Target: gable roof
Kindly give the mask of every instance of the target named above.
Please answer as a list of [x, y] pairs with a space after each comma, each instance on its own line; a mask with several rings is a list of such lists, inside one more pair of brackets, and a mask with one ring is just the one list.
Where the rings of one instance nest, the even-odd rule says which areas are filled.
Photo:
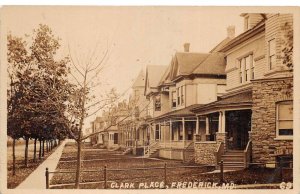
[[201, 74], [218, 75], [226, 75], [225, 70], [226, 65], [225, 54], [217, 52], [213, 52], [215, 53], [210, 53], [206, 59], [199, 64], [193, 72], [193, 74]]
[[159, 86], [160, 85], [171, 83], [170, 75], [171, 71], [170, 73], [171, 67], [171, 63], [166, 69], [159, 82]]
[[210, 52], [211, 53], [215, 52], [219, 52], [226, 44], [232, 40], [233, 39], [228, 37], [226, 38], [213, 48]]
[[163, 74], [167, 68], [167, 66], [163, 65], [148, 65], [146, 71], [146, 82], [148, 79], [150, 89], [152, 87], [158, 87], [160, 81]]
[[191, 74], [196, 67], [207, 58], [209, 54], [207, 53], [201, 53], [181, 52], [176, 52], [171, 62], [172, 65], [171, 70], [171, 80], [177, 77], [178, 76]]
[[143, 71], [144, 70], [141, 70], [137, 77], [132, 86], [132, 88], [139, 87], [144, 87], [145, 85], [145, 75]]

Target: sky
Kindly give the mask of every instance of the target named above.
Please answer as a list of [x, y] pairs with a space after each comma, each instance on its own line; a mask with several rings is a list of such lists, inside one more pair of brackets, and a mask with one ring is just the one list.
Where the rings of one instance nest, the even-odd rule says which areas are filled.
[[[6, 7], [3, 14], [4, 30], [18, 36], [31, 35], [34, 28], [37, 28], [39, 24], [45, 24], [49, 25], [55, 35], [61, 39], [61, 47], [57, 58], [66, 56], [70, 53], [68, 48], [70, 48], [72, 57], [78, 57], [80, 61], [84, 61], [88, 59], [94, 51], [99, 58], [101, 58], [106, 49], [109, 48], [109, 56], [106, 61], [104, 69], [98, 77], [98, 81], [102, 83], [95, 90], [96, 96], [101, 94], [113, 87], [120, 93], [127, 91], [125, 99], [129, 94], [131, 86], [138, 73], [148, 65], [169, 65], [172, 56], [177, 51], [183, 51], [183, 44], [187, 42], [190, 43], [190, 52], [208, 52], [227, 36], [226, 28], [231, 25], [236, 26], [236, 35], [240, 34], [243, 29], [243, 20], [241, 16], [241, 10], [237, 8], [203, 7], [153, 7], [149, 6], [139, 7], [131, 7], [71, 6], [50, 6], [46, 7], [32, 6], [19, 6], [17, 7]], [[95, 118], [96, 114], [88, 120], [88, 122]]]

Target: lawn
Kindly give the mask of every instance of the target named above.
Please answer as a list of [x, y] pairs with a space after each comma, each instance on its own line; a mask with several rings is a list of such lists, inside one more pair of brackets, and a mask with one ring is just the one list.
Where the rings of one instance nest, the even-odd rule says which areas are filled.
[[[83, 157], [82, 170], [97, 170], [97, 172], [83, 172], [81, 175], [82, 189], [100, 189], [104, 188], [103, 179], [104, 181], [104, 174], [103, 170], [104, 166], [107, 166], [107, 184], [108, 188], [115, 187], [116, 185], [120, 186], [124, 183], [132, 183], [136, 186], [142, 183], [150, 185], [153, 182], [164, 182], [164, 170], [163, 168], [166, 162], [167, 168], [167, 185], [171, 188], [172, 183], [185, 182], [208, 182], [219, 183], [221, 174], [217, 173], [206, 174], [209, 172], [213, 171], [215, 167], [204, 167], [200, 165], [190, 163], [185, 165], [182, 161], [174, 160], [161, 159], [136, 157], [132, 155], [122, 155], [122, 151], [110, 151], [103, 149], [83, 149]], [[239, 185], [250, 184], [277, 183], [281, 182], [279, 170], [256, 167], [244, 170], [231, 172], [226, 172], [224, 175], [224, 181], [227, 183], [232, 183]], [[74, 144], [68, 144], [65, 148], [56, 170], [59, 171], [74, 171], [76, 167], [76, 148]], [[51, 188], [74, 188], [75, 174], [73, 173], [60, 173], [54, 175], [50, 183], [53, 187]], [[285, 181], [292, 181], [292, 172], [286, 172], [283, 177]], [[138, 169], [134, 170], [119, 171], [118, 169], [142, 168], [155, 168], [160, 166], [160, 169], [152, 169], [142, 170]], [[193, 168], [177, 168], [180, 166], [188, 166]]]
[[[16, 175], [13, 175], [12, 168], [13, 163], [12, 158], [12, 150], [11, 146], [8, 146], [7, 153], [7, 188], [10, 189], [16, 188], [19, 184], [23, 181], [41, 164], [50, 154], [54, 152], [56, 148], [55, 148], [51, 151], [47, 153], [45, 148], [44, 158], [40, 160], [37, 159], [37, 160], [37, 162], [33, 162], [33, 144], [29, 144], [29, 151], [28, 155], [29, 159], [28, 162], [28, 166], [27, 168], [24, 164], [24, 147], [26, 146], [21, 143], [20, 144], [16, 146]], [[39, 150], [39, 144], [37, 144], [37, 150]], [[38, 151], [37, 153], [37, 157], [38, 158]]]

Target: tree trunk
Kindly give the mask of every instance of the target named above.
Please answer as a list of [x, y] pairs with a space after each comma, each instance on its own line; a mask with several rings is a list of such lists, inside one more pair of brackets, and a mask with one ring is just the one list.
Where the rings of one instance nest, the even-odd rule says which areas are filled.
[[46, 152], [48, 153], [49, 152], [48, 145], [48, 140], [46, 140]]
[[80, 179], [81, 162], [81, 140], [80, 142], [81, 137], [77, 138], [80, 140], [77, 143], [77, 162], [76, 166], [77, 164], [76, 169], [76, 178], [75, 185], [76, 189], [79, 189]]
[[39, 140], [39, 160], [41, 160], [42, 152], [42, 142], [40, 138]]
[[16, 163], [15, 148], [15, 141], [16, 141], [14, 137], [13, 142], [13, 175], [17, 174], [16, 173], [15, 170], [16, 172], [15, 164], [16, 166], [15, 162]]
[[24, 162], [26, 167], [28, 167], [28, 150], [29, 138], [26, 138], [25, 149], [25, 161]]
[[36, 161], [36, 146], [37, 138], [35, 138], [34, 141], [34, 158], [33, 159], [35, 163]]
[[44, 153], [45, 151], [44, 147], [45, 143], [45, 140], [43, 140], [42, 143], [42, 148], [43, 146], [42, 151], [42, 157], [44, 157]]

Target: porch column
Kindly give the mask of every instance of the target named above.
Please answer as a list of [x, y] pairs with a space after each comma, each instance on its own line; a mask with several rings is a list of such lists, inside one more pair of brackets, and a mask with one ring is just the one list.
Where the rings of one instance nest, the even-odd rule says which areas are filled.
[[226, 122], [225, 124], [226, 121], [225, 112], [223, 109], [222, 114], [222, 122], [221, 120], [222, 126], [222, 132], [225, 132], [225, 126]]
[[218, 132], [225, 132], [225, 111], [223, 110], [221, 111], [219, 111], [219, 123]]
[[161, 140], [161, 123], [159, 123], [159, 137], [158, 138], [160, 142]]
[[218, 124], [218, 132], [222, 132], [222, 113], [223, 112], [219, 111], [219, 115]]
[[[172, 142], [172, 120], [170, 119], [169, 131], [170, 130], [170, 143]], [[171, 144], [170, 144], [171, 145]]]
[[164, 133], [163, 131], [164, 139], [164, 147], [166, 147], [166, 121], [164, 121]]
[[183, 142], [185, 145], [185, 120], [186, 119], [182, 118], [182, 127], [183, 131], [182, 129], [183, 133]]
[[196, 133], [198, 136], [199, 132], [199, 117], [197, 115], [196, 126]]

